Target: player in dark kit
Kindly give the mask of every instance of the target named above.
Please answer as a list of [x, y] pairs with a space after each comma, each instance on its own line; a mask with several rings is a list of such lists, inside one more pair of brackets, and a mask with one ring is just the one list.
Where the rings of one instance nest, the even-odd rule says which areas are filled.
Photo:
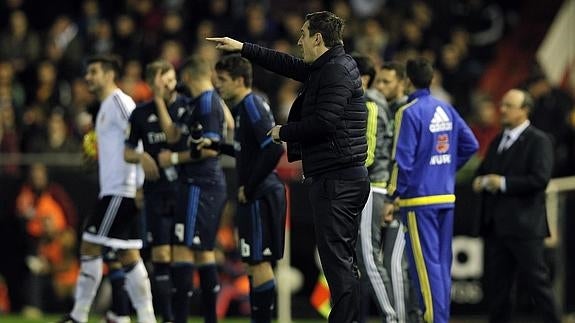
[[[153, 100], [139, 105], [130, 116], [129, 131], [124, 156], [126, 161], [132, 163], [140, 163], [145, 172], [144, 191], [147, 237], [147, 241], [151, 247], [151, 257], [154, 269], [154, 294], [163, 322], [174, 322], [174, 317], [172, 307], [172, 284], [170, 270], [172, 260], [171, 253], [171, 247], [173, 239], [177, 190], [177, 171], [174, 166], [163, 169], [159, 167], [158, 156], [162, 150], [178, 150], [178, 146], [168, 144], [157, 115], [155, 102]], [[175, 90], [176, 80], [174, 67], [168, 62], [160, 60], [148, 64], [146, 68], [146, 80], [155, 93], [156, 89], [154, 81], [158, 73], [163, 77], [170, 80], [168, 86]], [[186, 110], [190, 100], [173, 91], [165, 91], [164, 101], [169, 102], [168, 111], [172, 117], [176, 118], [178, 111]], [[141, 139], [145, 151], [141, 152], [136, 150], [138, 143]], [[182, 146], [181, 142], [176, 144]]]
[[171, 167], [178, 164], [179, 183], [176, 212], [175, 236], [173, 254], [175, 264], [174, 271], [175, 299], [178, 303], [174, 322], [186, 322], [192, 286], [192, 262], [197, 266], [200, 278], [201, 296], [203, 304], [202, 310], [205, 323], [217, 322], [216, 302], [219, 285], [214, 251], [216, 235], [226, 198], [226, 187], [224, 175], [215, 151], [207, 149], [198, 149], [193, 143], [197, 138], [192, 138], [196, 131], [198, 137], [207, 138], [214, 142], [219, 142], [223, 138], [224, 118], [224, 103], [215, 91], [211, 82], [211, 68], [209, 63], [195, 56], [187, 60], [181, 68], [181, 79], [193, 97], [190, 109], [178, 110], [175, 116], [170, 116], [165, 103], [161, 96], [156, 95], [155, 100], [160, 123], [169, 143], [184, 140], [189, 143], [187, 150], [177, 152], [165, 151], [160, 154], [159, 159], [161, 167]]
[[216, 65], [216, 86], [221, 96], [230, 104], [235, 121], [234, 145], [221, 145], [221, 152], [236, 157], [236, 167], [238, 182], [238, 204], [236, 218], [239, 235], [242, 260], [249, 265], [251, 314], [252, 322], [261, 323], [271, 322], [271, 316], [275, 298], [275, 283], [272, 264], [283, 257], [286, 202], [285, 197], [285, 188], [274, 170], [283, 152], [283, 146], [272, 144], [272, 139], [267, 133], [275, 123], [268, 104], [251, 91], [252, 75], [252, 68], [249, 61], [238, 56], [228, 56], [221, 59]]

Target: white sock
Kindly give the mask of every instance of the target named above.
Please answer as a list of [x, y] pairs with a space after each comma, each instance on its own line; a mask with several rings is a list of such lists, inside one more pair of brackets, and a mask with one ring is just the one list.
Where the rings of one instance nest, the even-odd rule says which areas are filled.
[[131, 270], [126, 272], [125, 286], [133, 306], [136, 310], [139, 323], [156, 323], [153, 307], [150, 283], [146, 269], [141, 259]]
[[80, 322], [87, 322], [89, 311], [99, 286], [102, 278], [102, 257], [93, 257], [81, 256], [81, 262], [80, 273], [77, 279], [75, 290], [75, 299], [74, 306], [70, 314], [74, 319]]

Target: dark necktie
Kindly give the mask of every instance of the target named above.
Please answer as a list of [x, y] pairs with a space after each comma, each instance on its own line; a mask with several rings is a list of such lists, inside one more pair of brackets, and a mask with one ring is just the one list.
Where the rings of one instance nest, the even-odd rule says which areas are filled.
[[511, 139], [511, 138], [510, 134], [506, 134], [501, 141], [499, 146], [498, 149], [498, 153], [502, 153], [503, 152], [509, 148], [509, 143]]

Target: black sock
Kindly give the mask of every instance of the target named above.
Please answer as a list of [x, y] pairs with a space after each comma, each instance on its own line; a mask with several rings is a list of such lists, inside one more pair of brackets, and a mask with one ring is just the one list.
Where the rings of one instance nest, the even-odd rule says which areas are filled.
[[179, 262], [181, 263], [174, 263], [172, 267], [172, 280], [174, 289], [173, 298], [173, 305], [174, 323], [186, 323], [189, 314], [190, 306], [190, 301], [193, 290], [193, 283], [192, 279], [193, 269], [193, 265], [190, 263]]
[[157, 303], [158, 309], [157, 309], [162, 318], [164, 322], [173, 321], [174, 317], [172, 309], [172, 284], [170, 272], [170, 263], [153, 263], [154, 273], [153, 277], [154, 281], [155, 293], [154, 297]]
[[256, 287], [252, 287], [250, 293], [251, 310], [252, 310], [251, 314], [252, 322], [255, 323], [271, 323], [271, 319], [275, 301], [275, 282], [273, 279], [265, 283]]
[[218, 277], [217, 268], [215, 264], [204, 264], [206, 265], [201, 265], [198, 269], [200, 279], [201, 295], [203, 307], [201, 308], [203, 309], [204, 323], [217, 323], [216, 304], [217, 295], [220, 289], [219, 281]]
[[125, 288], [125, 271], [121, 268], [116, 269], [110, 269], [108, 276], [111, 284], [112, 290], [112, 301], [110, 309], [115, 315], [120, 316], [130, 316], [130, 304], [129, 297]]

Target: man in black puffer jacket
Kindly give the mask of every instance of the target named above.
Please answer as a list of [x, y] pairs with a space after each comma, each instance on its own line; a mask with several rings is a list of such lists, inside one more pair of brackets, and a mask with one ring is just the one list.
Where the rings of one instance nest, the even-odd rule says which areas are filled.
[[323, 11], [307, 15], [298, 44], [303, 49], [303, 60], [293, 56], [229, 38], [207, 38], [217, 43], [217, 48], [230, 52], [241, 52], [242, 56], [272, 71], [304, 83], [303, 88], [291, 108], [287, 124], [273, 127], [269, 133], [275, 143], [288, 142], [288, 160], [293, 161], [301, 159], [306, 182], [310, 184], [310, 199], [313, 207], [316, 238], [321, 262], [330, 288], [333, 306], [328, 322], [357, 322], [359, 313], [359, 284], [355, 250], [359, 218], [370, 191], [365, 162], [367, 154], [366, 127], [367, 113], [363, 99], [363, 92], [359, 71], [353, 58], [345, 53], [342, 40], [344, 22], [332, 13]]

